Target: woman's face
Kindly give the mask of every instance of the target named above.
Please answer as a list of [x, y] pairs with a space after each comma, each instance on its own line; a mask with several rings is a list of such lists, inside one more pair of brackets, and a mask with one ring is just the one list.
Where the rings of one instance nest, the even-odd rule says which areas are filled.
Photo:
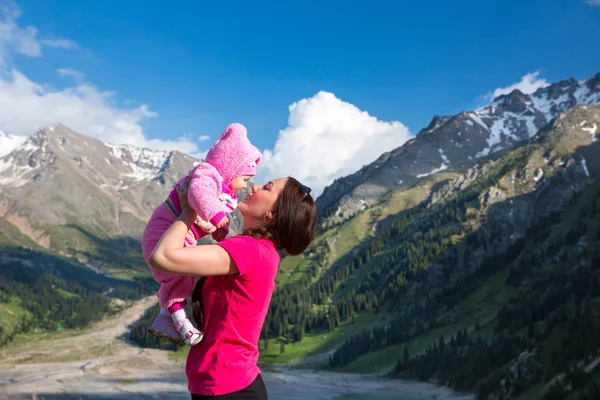
[[248, 197], [245, 200], [238, 204], [238, 206], [244, 218], [244, 222], [245, 228], [256, 226], [264, 223], [266, 214], [273, 210], [274, 205], [285, 186], [288, 178], [279, 178], [271, 181], [264, 185], [253, 185], [252, 190]]

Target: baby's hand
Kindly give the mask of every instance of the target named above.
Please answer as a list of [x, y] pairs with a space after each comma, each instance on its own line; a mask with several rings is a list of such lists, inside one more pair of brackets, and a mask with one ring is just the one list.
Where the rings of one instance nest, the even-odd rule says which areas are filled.
[[214, 226], [218, 229], [219, 229], [225, 226], [229, 221], [228, 217], [226, 216], [224, 216], [221, 220], [221, 221], [217, 223], [218, 224]]

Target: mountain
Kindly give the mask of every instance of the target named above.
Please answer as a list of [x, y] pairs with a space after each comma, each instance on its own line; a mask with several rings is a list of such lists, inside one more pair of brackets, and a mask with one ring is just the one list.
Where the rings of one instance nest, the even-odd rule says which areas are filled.
[[600, 105], [576, 105], [561, 113], [534, 136], [494, 158], [481, 158], [477, 164], [452, 171], [444, 170], [390, 190], [371, 205], [333, 227], [321, 231], [304, 255], [283, 260], [262, 340], [262, 363], [298, 362], [308, 366], [353, 372], [386, 374], [396, 378], [425, 380], [476, 393], [479, 399], [596, 398], [600, 374], [600, 234]]
[[561, 113], [577, 104], [593, 104], [600, 101], [600, 73], [586, 80], [578, 81], [572, 78], [540, 89], [528, 96], [517, 89], [509, 94], [497, 97], [489, 105], [473, 111], [460, 113], [454, 116], [434, 117], [428, 127], [420, 131], [417, 136], [395, 150], [383, 154], [375, 161], [351, 175], [338, 179], [328, 186], [317, 200], [323, 227], [332, 226], [346, 219], [365, 207], [372, 206], [383, 193], [398, 186], [409, 186], [421, 179], [440, 171], [453, 170], [498, 157], [532, 137]]
[[124, 235], [139, 238], [144, 223], [178, 178], [188, 172], [197, 160], [178, 152], [155, 151], [126, 145], [116, 146], [79, 134], [60, 124], [40, 130], [0, 160], [0, 197], [1, 201], [0, 216], [13, 224], [44, 247], [59, 250], [67, 250], [56, 234], [65, 231], [72, 233], [79, 228], [99, 237], [109, 237]]
[[[200, 161], [178, 151], [159, 151], [127, 145], [114, 145], [77, 133], [60, 123], [40, 130], [26, 139], [0, 132], [0, 257], [0, 345], [10, 342], [16, 334], [33, 330], [52, 330], [83, 327], [109, 310], [116, 299], [129, 300], [156, 293], [157, 287], [142, 257], [140, 239], [146, 222], [155, 208], [162, 203], [175, 183]], [[232, 217], [231, 232], [235, 233], [241, 229], [242, 220], [238, 211]]]
[[[0, 159], [0, 218], [13, 225], [22, 233], [44, 248], [65, 254], [80, 255], [100, 252], [91, 250], [97, 248], [99, 243], [110, 243], [108, 248], [124, 238], [139, 240], [145, 224], [156, 206], [164, 200], [175, 183], [200, 161], [178, 151], [158, 151], [127, 145], [114, 145], [77, 133], [62, 125], [58, 124], [38, 131]], [[232, 225], [234, 231], [239, 229], [241, 221], [237, 214]], [[14, 144], [19, 141], [4, 134], [3, 139]]]
[[[395, 378], [426, 380], [477, 393], [479, 399], [596, 398], [600, 374], [600, 161], [600, 134], [599, 75], [587, 80], [559, 82], [528, 96], [516, 91], [495, 99], [489, 107], [451, 117], [438, 117], [414, 139], [349, 177], [339, 179], [317, 200], [323, 225], [304, 255], [283, 258], [260, 342], [261, 364], [298, 362], [305, 366], [356, 372], [385, 374]], [[151, 287], [128, 286], [124, 283], [148, 284], [147, 268], [139, 263], [139, 244], [120, 219], [135, 219], [145, 211], [142, 194], [169, 190], [164, 158], [140, 155], [142, 150], [117, 151], [100, 141], [89, 155], [83, 143], [80, 150], [62, 151], [69, 146], [67, 134], [56, 135], [56, 131], [68, 131], [78, 144], [88, 140], [60, 126], [43, 130], [0, 160], [0, 178], [10, 181], [0, 192], [6, 218], [0, 220], [0, 240], [35, 249], [45, 257], [47, 250], [30, 237], [58, 252], [78, 257], [59, 268], [65, 256], [35, 261], [20, 247], [1, 250], [0, 294], [8, 287], [9, 296], [0, 297], [0, 322], [6, 317], [3, 306], [28, 321], [44, 317], [36, 303], [70, 305], [53, 311], [49, 324], [78, 306], [71, 295], [80, 295], [97, 314], [107, 307], [97, 299], [98, 292], [111, 296], [113, 287], [127, 295], [138, 295]], [[113, 278], [92, 288], [77, 282], [90, 266], [107, 270]], [[35, 283], [36, 292], [51, 286], [47, 294], [26, 303], [23, 298], [30, 284], [50, 264], [53, 275]], [[93, 205], [115, 211], [104, 221], [80, 200], [88, 190], [96, 190]], [[32, 212], [33, 196], [45, 196], [52, 205], [47, 216]], [[143, 346], [158, 346], [143, 335], [133, 336]], [[79, 194], [65, 197], [59, 189], [75, 187]], [[69, 320], [72, 327], [86, 322]], [[153, 310], [141, 320], [150, 321]], [[97, 282], [88, 276], [82, 282]]]

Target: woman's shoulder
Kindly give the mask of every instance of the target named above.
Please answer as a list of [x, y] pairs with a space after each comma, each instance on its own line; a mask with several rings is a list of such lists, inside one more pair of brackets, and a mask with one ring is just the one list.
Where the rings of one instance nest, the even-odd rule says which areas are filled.
[[273, 242], [264, 238], [256, 238], [252, 236], [240, 234], [226, 239], [218, 243], [221, 246], [231, 254], [233, 253], [242, 255], [247, 259], [257, 259], [259, 258], [263, 260], [268, 259], [279, 263], [279, 254]]
[[263, 238], [256, 238], [252, 236], [240, 234], [225, 239], [218, 244], [222, 245], [240, 247], [247, 247], [248, 250], [253, 249], [261, 251], [265, 251], [277, 253], [277, 251], [273, 242], [267, 239]]
[[280, 260], [280, 258], [273, 243], [266, 239], [261, 239], [246, 235], [238, 235], [224, 240], [217, 243], [227, 251], [239, 270], [239, 275], [245, 275], [250, 273], [260, 267], [264, 268], [267, 264], [276, 270]]

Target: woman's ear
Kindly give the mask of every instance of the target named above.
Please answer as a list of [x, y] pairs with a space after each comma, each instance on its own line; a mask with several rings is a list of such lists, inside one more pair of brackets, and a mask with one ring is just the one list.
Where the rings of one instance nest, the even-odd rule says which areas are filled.
[[277, 215], [271, 211], [268, 211], [265, 215], [264, 219], [269, 221], [273, 221], [275, 219], [275, 215]]

